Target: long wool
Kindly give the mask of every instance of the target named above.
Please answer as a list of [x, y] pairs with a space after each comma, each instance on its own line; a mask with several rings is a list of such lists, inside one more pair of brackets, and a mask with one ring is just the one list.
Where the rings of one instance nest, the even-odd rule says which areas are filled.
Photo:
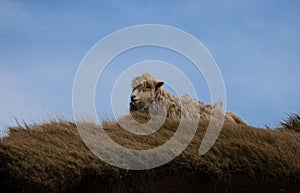
[[[234, 122], [240, 124], [246, 124], [242, 119], [233, 112], [229, 112], [223, 113], [222, 110], [222, 103], [204, 104], [204, 103], [193, 98], [188, 95], [184, 95], [180, 97], [172, 96], [169, 91], [165, 90], [166, 89], [159, 88], [155, 93], [154, 97], [151, 101], [161, 102], [159, 104], [164, 106], [168, 110], [167, 115], [170, 118], [174, 119], [178, 119], [182, 116], [187, 119], [194, 119], [198, 118], [200, 112], [200, 118], [208, 120], [212, 116], [219, 119], [223, 115], [226, 121]], [[133, 90], [137, 86], [146, 81], [159, 81], [149, 73], [145, 73], [141, 75], [134, 78], [131, 85]], [[184, 107], [185, 111], [182, 111], [181, 107]], [[159, 108], [153, 110], [154, 112], [159, 110]], [[214, 108], [218, 110], [213, 111]]]

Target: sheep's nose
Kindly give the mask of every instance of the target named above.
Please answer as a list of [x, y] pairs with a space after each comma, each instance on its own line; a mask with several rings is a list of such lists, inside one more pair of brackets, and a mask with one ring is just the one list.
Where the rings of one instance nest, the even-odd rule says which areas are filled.
[[131, 95], [131, 101], [135, 101], [134, 100], [136, 96], [135, 95]]

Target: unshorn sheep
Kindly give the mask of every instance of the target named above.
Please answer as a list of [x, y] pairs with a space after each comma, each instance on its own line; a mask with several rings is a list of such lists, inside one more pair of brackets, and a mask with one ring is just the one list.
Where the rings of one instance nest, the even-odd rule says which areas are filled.
[[[168, 118], [175, 119], [179, 119], [182, 117], [186, 119], [198, 119], [200, 114], [201, 119], [209, 120], [211, 116], [215, 118], [220, 118], [220, 115], [224, 115], [225, 121], [233, 122], [239, 124], [246, 124], [243, 120], [234, 113], [230, 112], [223, 113], [221, 109], [222, 109], [222, 104], [220, 103], [206, 104], [193, 98], [188, 95], [181, 96], [180, 98], [172, 95], [171, 96], [170, 92], [162, 88], [164, 82], [158, 80], [149, 73], [145, 73], [133, 79], [131, 84], [132, 88], [130, 107], [130, 112], [148, 113], [152, 111], [154, 113], [159, 114], [159, 111], [166, 109], [167, 111], [166, 113]], [[181, 110], [181, 104], [188, 108], [184, 111]], [[211, 110], [216, 107], [221, 110], [215, 111]], [[194, 108], [199, 108], [200, 106], [200, 111]]]

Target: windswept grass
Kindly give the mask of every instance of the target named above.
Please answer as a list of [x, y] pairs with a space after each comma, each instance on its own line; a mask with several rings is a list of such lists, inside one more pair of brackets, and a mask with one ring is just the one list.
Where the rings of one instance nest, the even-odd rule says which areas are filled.
[[284, 129], [287, 129], [296, 131], [300, 132], [300, 114], [292, 113], [286, 115], [288, 116], [280, 122], [280, 126]]
[[[63, 121], [34, 125], [27, 125], [26, 127], [10, 128], [10, 136], [0, 140], [0, 176], [1, 182], [0, 187], [6, 192], [61, 192], [72, 191], [81, 184], [97, 180], [103, 183], [116, 178], [124, 179], [128, 176], [135, 176], [135, 172], [115, 168], [103, 162], [91, 153], [81, 139], [74, 123]], [[155, 175], [169, 176], [172, 170], [181, 170], [193, 173], [199, 173], [207, 175], [211, 179], [228, 179], [234, 175], [243, 175], [255, 180], [272, 180], [289, 181], [296, 184], [300, 182], [300, 133], [288, 130], [268, 130], [229, 123], [225, 123], [218, 140], [209, 152], [202, 156], [198, 156], [198, 149], [207, 127], [207, 123], [201, 122], [193, 140], [186, 150], [174, 160], [168, 164], [159, 168], [160, 173]], [[161, 145], [172, 137], [178, 125], [176, 121], [167, 120], [159, 131], [148, 136], [136, 136], [122, 129], [116, 122], [104, 122], [102, 126], [112, 139], [120, 144], [133, 149], [148, 149]], [[154, 169], [142, 172], [152, 175], [158, 170]]]

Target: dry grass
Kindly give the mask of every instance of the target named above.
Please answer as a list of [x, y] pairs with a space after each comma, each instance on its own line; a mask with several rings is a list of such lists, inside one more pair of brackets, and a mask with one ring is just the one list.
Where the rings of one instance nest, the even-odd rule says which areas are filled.
[[280, 126], [284, 129], [287, 129], [296, 131], [300, 132], [300, 114], [292, 113], [286, 115], [288, 116], [280, 122]]
[[11, 182], [7, 181], [8, 185], [17, 186], [28, 189], [32, 189], [33, 192], [38, 188], [49, 190], [49, 192], [58, 192], [63, 191], [71, 186], [80, 182], [80, 180], [91, 173], [100, 174], [104, 168], [105, 170], [104, 164], [99, 161], [90, 153], [81, 140], [73, 123], [65, 122], [53, 122], [45, 124], [32, 126], [32, 129], [18, 128], [10, 128], [10, 136], [1, 140], [0, 145], [0, 164], [1, 168], [8, 168]]
[[[82, 141], [77, 131], [75, 123], [60, 121], [58, 122], [51, 122], [44, 124], [14, 128], [10, 128], [10, 136], [5, 138], [0, 141], [0, 172], [1, 186], [15, 191], [36, 192], [62, 192], [70, 190], [80, 183], [91, 180], [95, 178], [108, 179], [117, 175], [127, 176], [131, 171], [120, 170], [108, 165], [104, 163], [91, 153]], [[192, 169], [219, 178], [225, 177], [234, 174], [245, 174], [254, 179], [259, 178], [284, 178], [291, 181], [300, 182], [300, 133], [287, 130], [269, 130], [251, 127], [250, 126], [225, 123], [221, 133], [216, 143], [208, 153], [202, 156], [198, 156], [198, 149], [207, 127], [207, 123], [200, 122], [197, 132], [193, 140], [186, 150], [174, 160], [165, 167]], [[172, 137], [178, 125], [177, 121], [167, 120], [158, 132], [147, 136], [136, 136], [122, 129], [118, 124], [111, 122], [104, 122], [103, 127], [107, 132], [111, 138], [120, 144], [133, 149], [147, 149], [158, 146], [164, 143]]]

